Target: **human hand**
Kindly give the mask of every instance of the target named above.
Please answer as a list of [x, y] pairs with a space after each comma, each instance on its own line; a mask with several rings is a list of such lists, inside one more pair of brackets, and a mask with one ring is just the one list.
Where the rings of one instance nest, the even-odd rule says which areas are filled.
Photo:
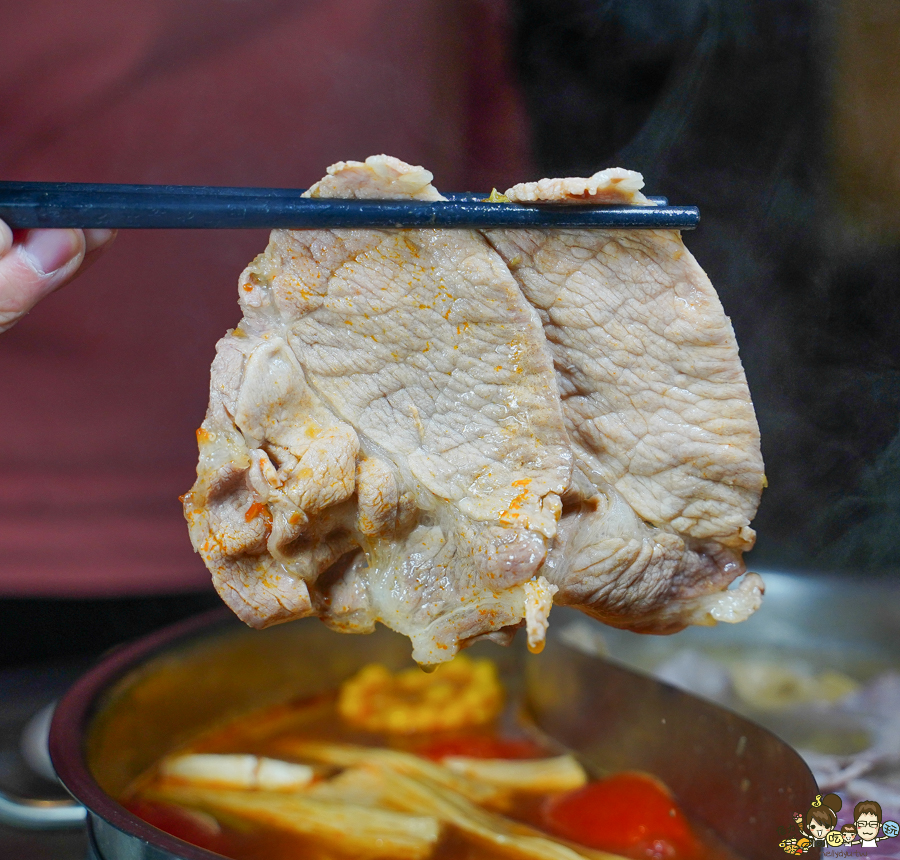
[[28, 231], [14, 241], [13, 232], [5, 222], [0, 221], [0, 334], [12, 327], [40, 300], [84, 271], [113, 239], [115, 231], [104, 229], [37, 229]]

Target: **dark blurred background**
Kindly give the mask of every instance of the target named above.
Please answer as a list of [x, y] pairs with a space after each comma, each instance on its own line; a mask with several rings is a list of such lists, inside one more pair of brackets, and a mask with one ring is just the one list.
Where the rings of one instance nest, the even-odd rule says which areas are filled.
[[[747, 561], [755, 568], [891, 574], [900, 507], [900, 332], [896, 298], [900, 268], [900, 51], [900, 4], [892, 0], [508, 0], [136, 0], [130, 4], [0, 1], [0, 176], [9, 179], [307, 187], [334, 161], [385, 152], [428, 167], [443, 190], [486, 190], [545, 175], [585, 175], [614, 164], [643, 172], [647, 192], [701, 207], [702, 225], [685, 241], [711, 277], [733, 322], [760, 422], [769, 484], [755, 524], [760, 540]], [[218, 602], [201, 561], [191, 550], [177, 497], [194, 481], [195, 429], [203, 418], [215, 341], [239, 319], [235, 284], [242, 267], [266, 245], [264, 232], [145, 231], [123, 234], [95, 268], [0, 339], [0, 664], [92, 652]]]
[[703, 226], [685, 240], [710, 276], [734, 325], [760, 425], [769, 483], [755, 523], [759, 541], [748, 562], [757, 567], [886, 573], [896, 568], [894, 544], [900, 523], [900, 312], [897, 300], [900, 281], [900, 51], [900, 4], [886, 0], [845, 0], [839, 3], [769, 0], [521, 0], [514, 4], [514, 61], [527, 106], [534, 157], [540, 174], [586, 174], [600, 165], [619, 164], [641, 171], [651, 192], [700, 206]]

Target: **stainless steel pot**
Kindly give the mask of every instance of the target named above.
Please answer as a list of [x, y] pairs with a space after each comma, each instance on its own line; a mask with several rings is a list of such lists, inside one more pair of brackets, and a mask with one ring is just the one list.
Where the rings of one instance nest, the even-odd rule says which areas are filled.
[[[50, 753], [59, 778], [76, 800], [85, 806], [92, 849], [98, 860], [210, 860], [218, 856], [158, 830], [125, 810], [116, 799], [131, 780], [162, 755], [210, 723], [280, 699], [330, 689], [361, 666], [376, 659], [394, 668], [409, 664], [409, 642], [385, 629], [368, 636], [339, 636], [312, 619], [259, 632], [247, 629], [225, 611], [218, 611], [171, 627], [113, 652], [72, 687], [57, 707], [50, 734]], [[794, 811], [805, 809], [817, 792], [813, 777], [800, 757], [775, 736], [741, 717], [649, 678], [571, 649], [552, 634], [543, 655], [530, 656], [520, 647], [475, 646], [500, 664], [501, 671], [537, 725], [577, 752], [590, 768], [601, 771], [634, 768], [655, 773], [671, 787], [688, 815], [707, 826], [746, 860], [772, 858]], [[555, 610], [556, 629], [563, 629], [568, 610]]]

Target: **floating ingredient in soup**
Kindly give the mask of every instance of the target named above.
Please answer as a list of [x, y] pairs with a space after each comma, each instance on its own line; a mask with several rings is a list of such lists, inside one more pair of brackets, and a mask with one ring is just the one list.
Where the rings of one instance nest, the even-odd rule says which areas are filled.
[[566, 755], [530, 760], [514, 760], [473, 758], [462, 756], [448, 756], [442, 759], [443, 766], [460, 775], [499, 787], [523, 793], [543, 794], [574, 789], [586, 783], [588, 778], [583, 768], [572, 755]]
[[311, 767], [254, 755], [188, 754], [169, 758], [163, 761], [160, 767], [160, 774], [167, 779], [193, 785], [223, 788], [254, 789], [280, 791], [292, 791], [306, 786], [313, 780], [314, 772]]
[[452, 662], [441, 665], [430, 675], [412, 667], [392, 675], [386, 667], [376, 664], [369, 665], [341, 686], [337, 708], [345, 721], [366, 731], [405, 734], [433, 733], [484, 724], [495, 718], [503, 706], [504, 697], [494, 664], [487, 660], [474, 660], [459, 654]]
[[508, 805], [509, 792], [487, 782], [458, 774], [450, 769], [407, 752], [359, 745], [331, 743], [298, 739], [281, 741], [277, 746], [278, 751], [285, 755], [344, 768], [365, 767], [386, 769], [445, 787], [474, 802], [487, 806], [502, 808]]
[[[593, 781], [577, 758], [554, 747], [523, 722], [515, 701], [508, 701], [494, 664], [462, 656], [428, 675], [417, 669], [392, 673], [382, 666], [367, 666], [331, 694], [320, 694], [305, 701], [269, 707], [210, 730], [187, 747], [172, 753], [137, 781], [123, 802], [139, 816], [183, 838], [238, 860], [498, 860], [727, 860], [730, 855], [696, 833], [665, 786], [648, 774], [624, 773]], [[492, 716], [447, 729], [443, 720], [432, 718], [444, 704], [458, 700], [472, 690], [490, 694]], [[344, 718], [345, 696], [368, 688], [359, 679], [380, 678], [379, 695], [366, 695], [365, 725]], [[416, 716], [402, 721], [403, 731], [394, 731], [398, 704]]]
[[345, 854], [366, 858], [396, 858], [400, 860], [423, 860], [431, 855], [440, 835], [438, 819], [429, 816], [413, 815], [347, 802], [330, 802], [295, 794], [206, 789], [190, 786], [161, 785], [146, 792], [147, 798], [207, 811], [213, 815], [235, 816], [248, 821], [316, 840], [321, 845]]
[[668, 789], [658, 780], [645, 773], [625, 772], [594, 782], [570, 792], [548, 798], [542, 809], [542, 821], [551, 832], [586, 846], [620, 852], [630, 857], [667, 858], [696, 856], [699, 846], [690, 826]]

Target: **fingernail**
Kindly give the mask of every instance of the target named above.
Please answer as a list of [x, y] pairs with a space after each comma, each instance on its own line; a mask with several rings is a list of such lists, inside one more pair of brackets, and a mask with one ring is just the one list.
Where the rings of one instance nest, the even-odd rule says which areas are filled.
[[104, 228], [91, 228], [84, 230], [84, 234], [86, 243], [86, 254], [109, 243], [114, 236], [116, 231]]
[[13, 232], [9, 226], [4, 221], [0, 220], [0, 256], [1, 256], [8, 252], [12, 246], [13, 242]]
[[68, 229], [36, 229], [29, 232], [21, 249], [29, 259], [34, 269], [39, 273], [45, 275], [52, 274], [69, 262], [80, 250], [79, 238], [75, 231]]

